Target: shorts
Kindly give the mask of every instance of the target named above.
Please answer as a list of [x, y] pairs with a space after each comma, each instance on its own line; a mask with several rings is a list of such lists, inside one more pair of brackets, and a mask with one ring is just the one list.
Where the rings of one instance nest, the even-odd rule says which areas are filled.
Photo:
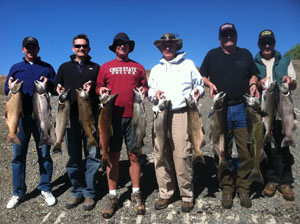
[[132, 125], [132, 118], [113, 118], [112, 123], [113, 130], [113, 134], [110, 139], [110, 152], [120, 152], [122, 148], [123, 140], [124, 138], [125, 140], [125, 144], [128, 151], [130, 151], [134, 149], [136, 143], [135, 142], [135, 134], [134, 129]]

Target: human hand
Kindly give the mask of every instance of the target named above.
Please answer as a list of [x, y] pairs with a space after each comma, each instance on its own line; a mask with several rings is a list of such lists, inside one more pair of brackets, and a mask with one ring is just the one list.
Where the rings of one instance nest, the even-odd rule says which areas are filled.
[[161, 90], [157, 90], [156, 95], [157, 100], [162, 99], [164, 96], [164, 92]]
[[286, 75], [287, 76], [283, 76], [282, 81], [282, 82], [286, 82], [284, 83], [290, 84], [291, 82], [291, 78], [290, 77]]
[[47, 86], [48, 78], [44, 76], [42, 76], [41, 75], [40, 80], [42, 80], [45, 86]]
[[91, 80], [83, 84], [83, 89], [88, 92], [90, 91], [92, 85], [92, 81]]
[[197, 88], [193, 90], [195, 91], [193, 91], [195, 100], [196, 100], [197, 102], [200, 97], [200, 93], [198, 89]]
[[218, 91], [216, 87], [213, 83], [210, 83], [209, 88], [210, 97], [213, 98], [216, 92], [217, 94], [218, 92]]
[[250, 95], [253, 96], [255, 96], [258, 100], [260, 97], [260, 95], [258, 90], [257, 85], [254, 85], [250, 86]]
[[14, 80], [13, 76], [12, 78], [11, 76], [8, 80], [8, 86], [10, 90], [12, 87], [12, 83]]
[[138, 90], [143, 94], [144, 94], [145, 90], [143, 86], [139, 86], [141, 87], [137, 87]]
[[268, 78], [263, 78], [263, 79], [259, 81], [258, 85], [264, 90], [266, 89], [267, 81], [268, 83]]
[[60, 84], [58, 84], [56, 90], [58, 94], [60, 94], [66, 89]]
[[111, 90], [106, 87], [100, 87], [99, 90], [99, 94], [100, 96], [104, 94], [105, 93], [110, 91]]

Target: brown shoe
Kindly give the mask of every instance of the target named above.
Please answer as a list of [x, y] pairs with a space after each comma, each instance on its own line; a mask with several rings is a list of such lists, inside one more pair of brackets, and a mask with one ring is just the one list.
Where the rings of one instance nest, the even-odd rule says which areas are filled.
[[233, 204], [233, 202], [232, 193], [227, 193], [223, 192], [222, 195], [221, 203], [223, 208], [228, 209], [232, 208]]
[[171, 200], [169, 199], [164, 199], [160, 198], [155, 202], [155, 206], [154, 206], [156, 210], [160, 210], [165, 208], [169, 205]]
[[287, 184], [283, 184], [285, 185], [280, 185], [278, 188], [278, 189], [282, 194], [285, 200], [289, 201], [293, 201], [295, 200], [295, 196], [293, 191], [291, 187], [291, 185]]
[[277, 184], [273, 182], [268, 182], [263, 191], [263, 194], [268, 197], [270, 197], [274, 196], [275, 192], [276, 194]]
[[145, 206], [143, 202], [142, 201], [141, 196], [141, 192], [139, 191], [137, 192], [136, 192], [132, 194], [131, 193], [131, 198], [133, 205], [134, 211], [135, 211], [137, 215], [144, 215], [145, 213]]
[[243, 207], [248, 208], [252, 207], [252, 203], [250, 197], [249, 198], [249, 193], [239, 193], [238, 196], [239, 194], [240, 201], [240, 205]]
[[75, 198], [76, 197], [71, 197], [69, 201], [67, 202], [65, 206], [67, 209], [71, 209], [76, 207], [81, 203], [83, 202], [83, 197]]
[[83, 209], [86, 211], [90, 211], [95, 207], [95, 203], [96, 204], [94, 199], [92, 198], [85, 198], [83, 205]]
[[116, 196], [108, 194], [108, 201], [102, 213], [103, 217], [103, 218], [107, 219], [112, 217], [116, 211], [118, 206], [118, 198]]
[[194, 202], [192, 202], [182, 201], [182, 203], [181, 208], [182, 212], [189, 213], [194, 207]]

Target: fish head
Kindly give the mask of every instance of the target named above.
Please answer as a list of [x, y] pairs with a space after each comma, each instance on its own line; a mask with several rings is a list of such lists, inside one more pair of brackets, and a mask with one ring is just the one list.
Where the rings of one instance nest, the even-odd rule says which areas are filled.
[[260, 105], [259, 100], [255, 97], [254, 97], [249, 94], [246, 94], [243, 96], [247, 106], [251, 108], [255, 111], [261, 110], [260, 109]]
[[19, 92], [22, 86], [23, 82], [22, 80], [20, 83], [16, 83], [18, 82], [18, 79], [17, 79], [11, 83], [10, 88], [11, 93], [15, 94]]
[[34, 81], [35, 91], [40, 94], [44, 94], [46, 91], [46, 87], [44, 82], [37, 80]]
[[159, 99], [158, 106], [159, 111], [162, 111], [170, 108], [171, 101], [166, 99], [166, 97], [162, 97], [164, 98]]
[[59, 98], [59, 103], [61, 103], [61, 104], [65, 102], [66, 100], [67, 99], [68, 99], [70, 91], [72, 90], [69, 89], [64, 91], [60, 94], [59, 93], [58, 100]]
[[227, 94], [222, 91], [214, 95], [213, 100], [213, 108], [216, 110], [220, 110], [223, 106], [225, 101], [226, 95]]
[[145, 97], [144, 94], [144, 93], [137, 88], [135, 89], [133, 89], [133, 96], [134, 94], [133, 100], [135, 103], [139, 103], [139, 104], [143, 102]]
[[99, 97], [100, 104], [100, 108], [101, 106], [102, 108], [107, 105], [110, 104], [114, 104], [115, 101], [118, 95], [118, 93], [114, 94], [115, 95], [110, 95], [110, 92], [112, 91], [108, 91], [106, 92]]
[[77, 95], [82, 98], [86, 100], [87, 98], [88, 100], [89, 95], [88, 91], [83, 90], [85, 89], [80, 88], [78, 89], [76, 89]]
[[192, 110], [197, 110], [198, 106], [197, 108], [197, 102], [195, 98], [194, 99], [193, 95], [190, 94], [187, 99], [186, 97], [185, 100], [185, 101], [188, 108]]
[[289, 87], [288, 83], [284, 82], [281, 82], [279, 86], [279, 89], [282, 94], [287, 95], [288, 95], [290, 90], [289, 91]]

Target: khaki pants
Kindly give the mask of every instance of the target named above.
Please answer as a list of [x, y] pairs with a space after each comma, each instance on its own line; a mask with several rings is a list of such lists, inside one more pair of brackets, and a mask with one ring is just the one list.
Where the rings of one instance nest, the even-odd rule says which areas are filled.
[[193, 192], [193, 184], [192, 182], [193, 178], [192, 155], [192, 147], [188, 137], [187, 130], [187, 114], [186, 109], [182, 109], [175, 111], [170, 111], [168, 119], [168, 129], [170, 133], [167, 146], [165, 155], [167, 155], [165, 159], [171, 169], [169, 169], [164, 166], [157, 166], [157, 162], [159, 158], [159, 154], [158, 150], [154, 145], [154, 161], [155, 169], [159, 190], [160, 198], [166, 199], [170, 199], [172, 197], [177, 186], [176, 183], [176, 178], [179, 187], [180, 195], [183, 201], [192, 202], [194, 197]]

